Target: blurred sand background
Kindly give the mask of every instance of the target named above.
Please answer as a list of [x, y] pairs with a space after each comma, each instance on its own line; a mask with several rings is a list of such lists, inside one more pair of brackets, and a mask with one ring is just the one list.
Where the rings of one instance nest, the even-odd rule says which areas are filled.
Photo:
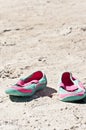
[[[70, 71], [82, 81], [86, 86], [86, 0], [76, 0], [0, 0], [0, 90], [0, 130], [86, 130], [86, 98], [82, 102], [74, 103], [67, 103], [59, 101], [57, 89], [57, 83], [61, 72], [66, 71]], [[48, 84], [46, 89], [42, 91], [38, 92], [32, 97], [22, 98], [14, 97], [6, 95], [4, 91], [11, 85], [17, 82], [20, 77], [27, 76], [37, 70], [42, 70], [46, 75], [48, 80]]]

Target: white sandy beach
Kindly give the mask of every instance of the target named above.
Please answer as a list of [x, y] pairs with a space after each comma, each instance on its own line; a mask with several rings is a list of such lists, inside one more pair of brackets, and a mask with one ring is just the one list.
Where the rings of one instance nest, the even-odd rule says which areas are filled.
[[[0, 0], [0, 90], [0, 130], [86, 130], [86, 98], [82, 102], [74, 103], [66, 103], [59, 100], [58, 96], [57, 85], [59, 78], [60, 74], [65, 71], [70, 71], [83, 82], [86, 87], [86, 0], [30, 0]], [[37, 70], [41, 70], [46, 74], [48, 82], [47, 87], [43, 91], [37, 92], [32, 98], [9, 97], [9, 95], [5, 94], [5, 90], [11, 85], [15, 84], [21, 77], [30, 75], [32, 73]]]

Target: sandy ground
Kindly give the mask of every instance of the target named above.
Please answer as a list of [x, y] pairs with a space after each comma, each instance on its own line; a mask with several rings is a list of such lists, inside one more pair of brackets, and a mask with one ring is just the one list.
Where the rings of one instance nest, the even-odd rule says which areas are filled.
[[[86, 0], [30, 0], [0, 0], [0, 90], [1, 88], [0, 95], [0, 130], [86, 130], [86, 98], [82, 102], [74, 103], [67, 103], [59, 101], [57, 89], [57, 83], [61, 72], [66, 71], [70, 71], [76, 76], [86, 85]], [[20, 77], [27, 76], [37, 70], [42, 70], [46, 74], [48, 81], [47, 88], [42, 91], [38, 92], [32, 97], [22, 98], [14, 97], [6, 95], [4, 91], [11, 85], [17, 82]]]

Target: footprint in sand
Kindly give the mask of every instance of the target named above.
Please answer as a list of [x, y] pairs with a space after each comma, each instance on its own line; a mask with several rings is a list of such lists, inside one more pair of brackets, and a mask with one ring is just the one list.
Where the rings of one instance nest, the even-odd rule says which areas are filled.
[[84, 33], [86, 31], [86, 27], [81, 27], [81, 29]]
[[23, 72], [21, 69], [8, 65], [9, 66], [5, 66], [4, 69], [0, 70], [0, 78], [8, 78], [12, 79], [20, 77]]
[[0, 46], [9, 46], [7, 47], [11, 46], [15, 46], [17, 44], [13, 43], [9, 43], [5, 42], [0, 42]]
[[72, 27], [66, 27], [68, 28], [64, 28], [60, 30], [60, 35], [61, 35], [65, 36], [70, 34], [72, 31]]

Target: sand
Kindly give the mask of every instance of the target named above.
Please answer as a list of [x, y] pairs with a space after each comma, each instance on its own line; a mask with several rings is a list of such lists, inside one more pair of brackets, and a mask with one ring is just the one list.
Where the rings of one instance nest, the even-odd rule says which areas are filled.
[[[59, 100], [57, 88], [58, 88], [57, 84], [59, 79], [60, 74], [64, 71], [70, 71], [81, 80], [86, 87], [86, 0], [30, 0], [0, 0], [0, 90], [0, 130], [86, 130], [86, 99], [80, 102], [76, 103], [66, 103]], [[5, 94], [5, 90], [11, 85], [17, 82], [21, 77], [30, 75], [32, 73], [37, 70], [41, 70], [46, 74], [48, 81], [47, 87], [42, 91], [36, 93], [33, 97], [29, 98], [29, 97], [25, 98], [9, 96], [10, 95]]]

